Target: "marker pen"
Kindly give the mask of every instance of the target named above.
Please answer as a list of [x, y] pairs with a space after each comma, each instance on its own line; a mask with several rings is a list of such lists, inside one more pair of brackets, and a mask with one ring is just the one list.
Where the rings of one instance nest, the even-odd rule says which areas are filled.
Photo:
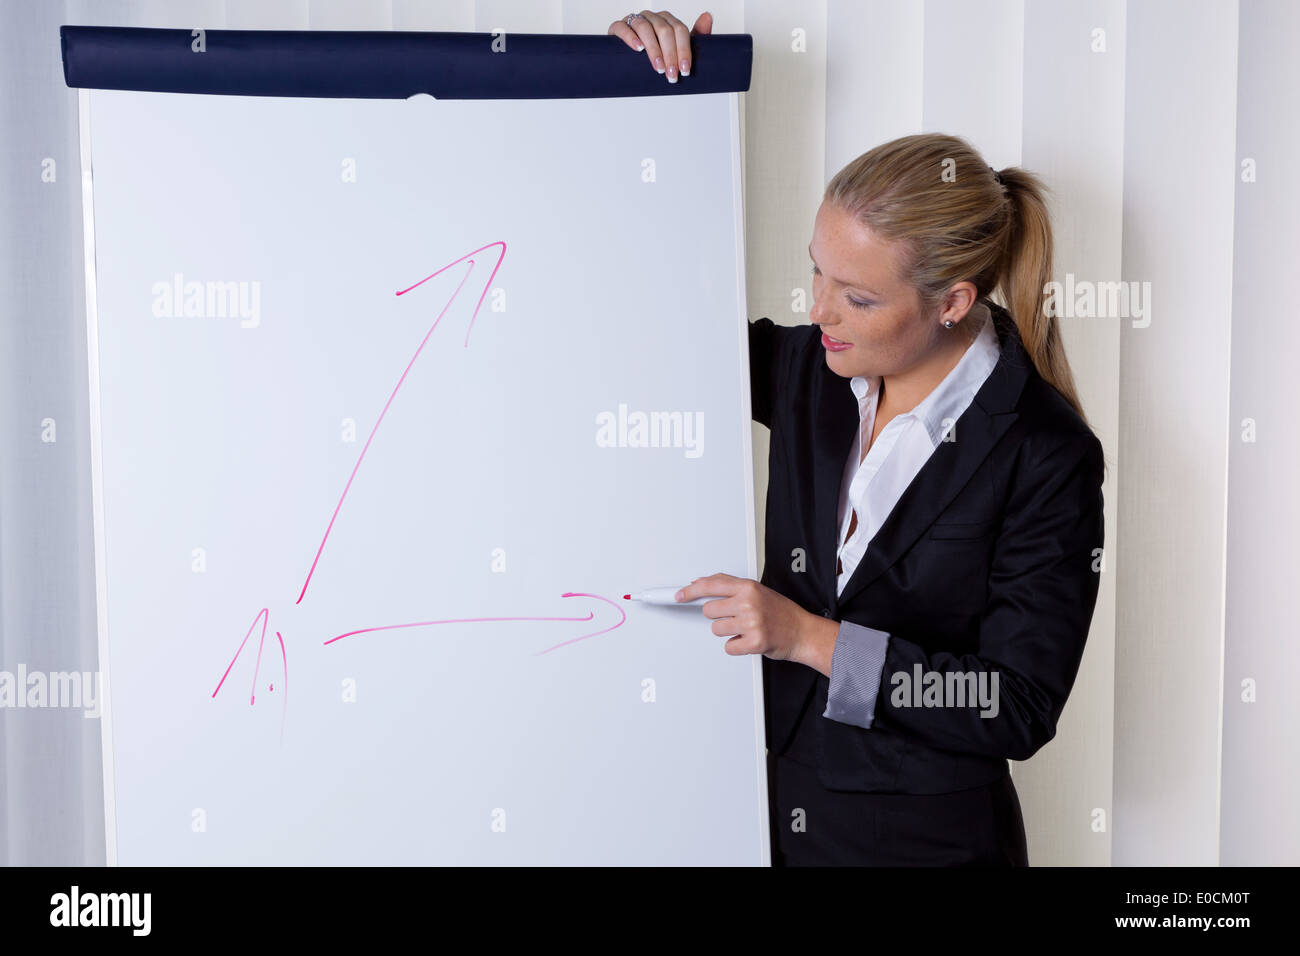
[[707, 596], [684, 602], [677, 602], [674, 596], [680, 587], [659, 587], [647, 589], [637, 593], [624, 595], [624, 600], [632, 600], [654, 605], [697, 606], [713, 600], [717, 600], [722, 598]]

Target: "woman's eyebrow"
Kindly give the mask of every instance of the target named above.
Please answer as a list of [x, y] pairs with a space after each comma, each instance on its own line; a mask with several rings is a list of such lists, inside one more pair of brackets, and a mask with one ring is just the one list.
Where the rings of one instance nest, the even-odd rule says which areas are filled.
[[[839, 284], [853, 287], [873, 295], [878, 295], [880, 294], [863, 285], [855, 283], [842, 281], [831, 277], [833, 281], [839, 282]], [[816, 266], [810, 244], [808, 250], [810, 258]]]

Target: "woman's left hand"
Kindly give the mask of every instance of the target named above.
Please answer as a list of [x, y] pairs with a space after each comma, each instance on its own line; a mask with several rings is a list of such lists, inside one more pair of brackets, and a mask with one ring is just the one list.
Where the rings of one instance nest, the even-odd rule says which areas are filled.
[[754, 580], [720, 573], [696, 579], [676, 593], [679, 602], [710, 596], [720, 598], [700, 606], [704, 615], [713, 620], [712, 631], [717, 636], [731, 636], [723, 647], [727, 654], [736, 655], [761, 653], [772, 659], [793, 661], [805, 664], [829, 676], [832, 653], [839, 623], [807, 611], [786, 597]]

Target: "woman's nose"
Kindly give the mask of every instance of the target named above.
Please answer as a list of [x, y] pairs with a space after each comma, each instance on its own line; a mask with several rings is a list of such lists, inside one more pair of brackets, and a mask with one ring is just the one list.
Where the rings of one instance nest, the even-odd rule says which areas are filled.
[[822, 311], [818, 304], [818, 300], [814, 297], [809, 311], [810, 317], [810, 321], [814, 324], [821, 324], [821, 315]]

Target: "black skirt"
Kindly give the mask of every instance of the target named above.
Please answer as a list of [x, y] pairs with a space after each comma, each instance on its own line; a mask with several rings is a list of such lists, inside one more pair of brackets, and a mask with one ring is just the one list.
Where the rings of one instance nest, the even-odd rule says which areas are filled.
[[815, 767], [787, 756], [768, 754], [768, 772], [773, 866], [846, 865], [871, 866], [1028, 866], [1027, 851], [1021, 808], [1009, 773], [991, 784], [942, 794], [887, 794], [827, 790], [818, 779]]

